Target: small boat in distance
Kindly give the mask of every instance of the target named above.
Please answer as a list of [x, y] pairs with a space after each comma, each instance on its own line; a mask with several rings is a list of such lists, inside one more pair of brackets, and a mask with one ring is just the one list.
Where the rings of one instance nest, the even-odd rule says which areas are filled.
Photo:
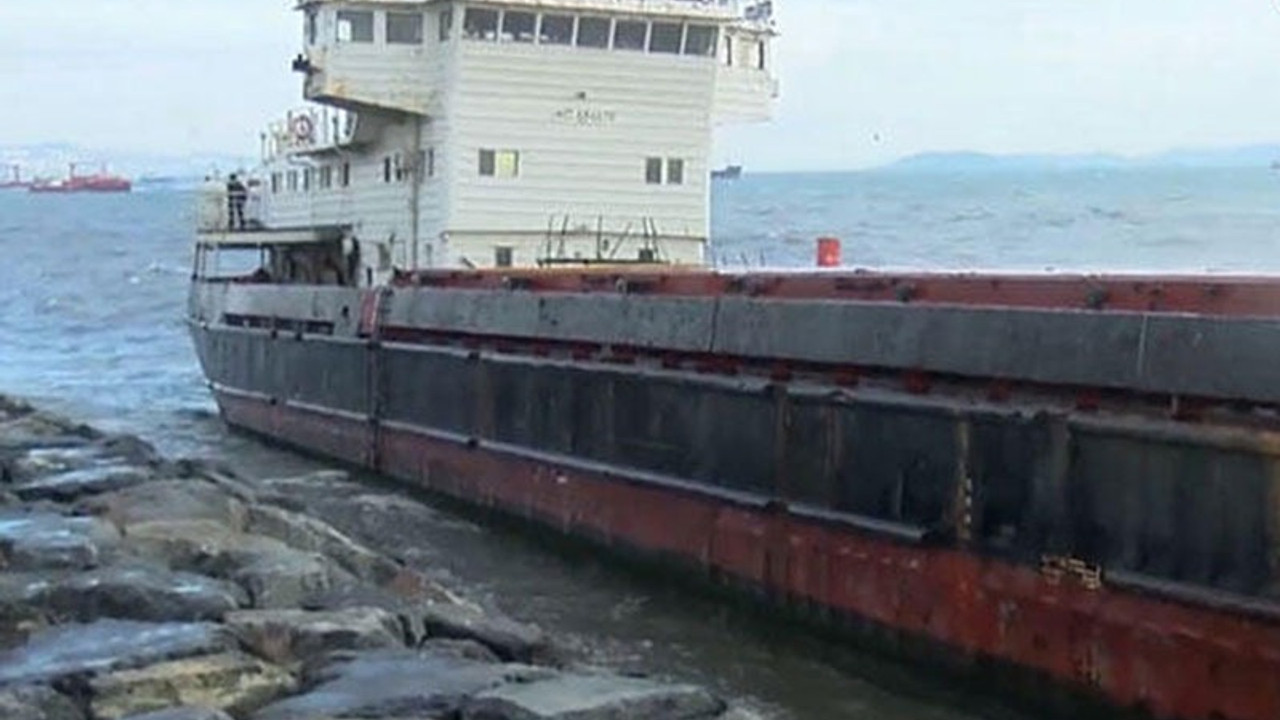
[[724, 168], [712, 171], [711, 174], [712, 179], [723, 180], [736, 180], [741, 177], [743, 169], [741, 165], [729, 165]]
[[129, 179], [107, 173], [105, 167], [98, 173], [87, 175], [76, 175], [76, 165], [71, 163], [68, 178], [56, 180], [39, 179], [28, 186], [30, 192], [42, 193], [115, 192], [131, 192], [132, 184]]
[[0, 190], [21, 189], [30, 188], [31, 182], [22, 180], [20, 165], [14, 164], [10, 166], [10, 177], [4, 180], [0, 180]]

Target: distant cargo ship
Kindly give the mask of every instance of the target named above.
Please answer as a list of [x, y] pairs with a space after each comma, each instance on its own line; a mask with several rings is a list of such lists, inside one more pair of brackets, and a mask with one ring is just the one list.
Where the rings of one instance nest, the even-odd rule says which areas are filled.
[[0, 190], [20, 189], [29, 188], [32, 183], [22, 180], [20, 166], [15, 164], [10, 167], [10, 175], [8, 179], [0, 180]]
[[729, 165], [722, 169], [712, 171], [711, 176], [714, 179], [729, 180], [735, 180], [741, 177], [743, 168], [739, 165]]
[[129, 179], [119, 176], [108, 174], [104, 168], [101, 172], [89, 175], [76, 175], [76, 164], [71, 164], [67, 178], [56, 180], [39, 180], [29, 184], [28, 189], [32, 192], [42, 193], [115, 192], [131, 192], [132, 184]]

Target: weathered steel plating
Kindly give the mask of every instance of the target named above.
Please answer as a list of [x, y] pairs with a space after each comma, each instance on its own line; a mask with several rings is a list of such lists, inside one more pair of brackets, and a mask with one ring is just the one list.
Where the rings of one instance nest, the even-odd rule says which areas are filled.
[[[420, 273], [360, 299], [359, 321], [345, 325], [335, 308], [354, 301], [340, 291], [291, 299], [306, 315], [272, 307], [272, 288], [239, 287], [222, 301], [234, 314], [205, 303], [193, 328], [202, 362], [230, 422], [604, 543], [629, 547], [890, 636], [904, 650], [927, 638], [937, 654], [1025, 670], [1119, 705], [1176, 717], [1272, 718], [1280, 716], [1280, 689], [1270, 682], [1280, 670], [1280, 423], [1273, 411], [1272, 352], [1280, 290], [1258, 279], [808, 275], [731, 277], [705, 273]], [[1073, 333], [1040, 345], [1048, 326]], [[876, 341], [909, 328], [911, 343]], [[298, 332], [281, 335], [281, 316]]]

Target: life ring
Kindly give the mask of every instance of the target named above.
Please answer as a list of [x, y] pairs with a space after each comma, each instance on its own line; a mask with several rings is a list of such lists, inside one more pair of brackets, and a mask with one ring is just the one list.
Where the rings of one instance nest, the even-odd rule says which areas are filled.
[[304, 115], [300, 115], [293, 118], [292, 123], [292, 130], [294, 137], [300, 141], [310, 143], [314, 138], [314, 123], [310, 116]]

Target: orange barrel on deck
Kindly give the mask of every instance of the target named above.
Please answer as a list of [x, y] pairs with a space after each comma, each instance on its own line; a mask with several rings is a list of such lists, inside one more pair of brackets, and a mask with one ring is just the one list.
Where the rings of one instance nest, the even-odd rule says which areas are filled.
[[822, 237], [817, 239], [817, 249], [816, 258], [817, 266], [822, 267], [835, 267], [841, 265], [841, 245], [839, 239], [831, 237]]

